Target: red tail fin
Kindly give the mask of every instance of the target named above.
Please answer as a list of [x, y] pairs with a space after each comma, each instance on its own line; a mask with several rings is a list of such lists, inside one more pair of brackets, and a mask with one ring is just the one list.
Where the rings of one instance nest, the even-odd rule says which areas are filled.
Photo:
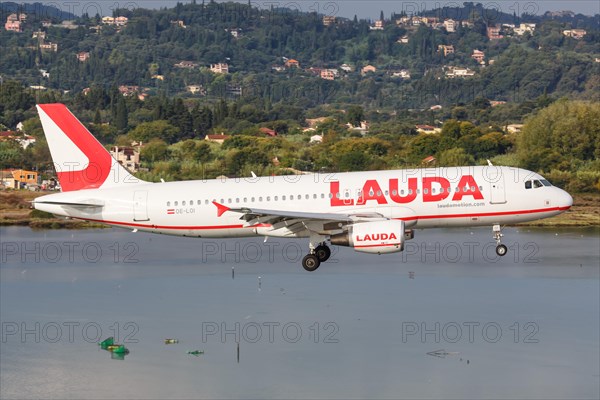
[[37, 108], [54, 163], [60, 184], [63, 191], [72, 191], [113, 186], [128, 182], [135, 183], [140, 182], [118, 163], [102, 145], [63, 104], [39, 104]]

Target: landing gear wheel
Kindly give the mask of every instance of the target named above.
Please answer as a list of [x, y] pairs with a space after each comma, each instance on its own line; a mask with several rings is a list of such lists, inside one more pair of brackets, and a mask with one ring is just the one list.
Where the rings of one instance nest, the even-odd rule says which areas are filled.
[[508, 250], [506, 245], [500, 244], [496, 247], [496, 251], [497, 255], [502, 257], [502, 256], [506, 255], [507, 251]]
[[328, 260], [329, 259], [331, 255], [331, 251], [329, 247], [324, 245], [320, 245], [315, 248], [314, 253], [317, 257], [320, 262], [324, 262]]
[[303, 258], [302, 263], [303, 268], [307, 271], [312, 272], [319, 268], [320, 264], [319, 258], [316, 255], [312, 254], [308, 254]]

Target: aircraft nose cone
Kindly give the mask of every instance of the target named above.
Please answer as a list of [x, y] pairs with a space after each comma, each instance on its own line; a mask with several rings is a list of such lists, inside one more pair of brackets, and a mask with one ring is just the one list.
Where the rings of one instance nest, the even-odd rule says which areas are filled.
[[565, 191], [562, 191], [561, 189], [562, 194], [561, 199], [561, 207], [564, 207], [564, 209], [570, 209], [573, 203], [573, 199], [571, 195]]

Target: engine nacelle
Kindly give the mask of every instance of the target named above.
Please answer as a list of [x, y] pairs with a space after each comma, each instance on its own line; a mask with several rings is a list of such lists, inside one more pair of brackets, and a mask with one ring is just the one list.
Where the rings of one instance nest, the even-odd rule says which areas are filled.
[[394, 220], [381, 221], [357, 223], [350, 226], [348, 232], [343, 233], [331, 236], [331, 243], [335, 245], [353, 247], [355, 251], [376, 254], [395, 253], [403, 250], [405, 238], [405, 225], [404, 221]]

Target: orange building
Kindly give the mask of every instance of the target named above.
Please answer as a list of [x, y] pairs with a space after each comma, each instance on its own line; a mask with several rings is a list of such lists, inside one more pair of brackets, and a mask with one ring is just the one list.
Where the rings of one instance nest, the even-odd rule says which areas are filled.
[[2, 182], [3, 186], [15, 189], [24, 188], [29, 185], [38, 185], [38, 174], [36, 171], [32, 171], [20, 169], [16, 170], [1, 170]]

